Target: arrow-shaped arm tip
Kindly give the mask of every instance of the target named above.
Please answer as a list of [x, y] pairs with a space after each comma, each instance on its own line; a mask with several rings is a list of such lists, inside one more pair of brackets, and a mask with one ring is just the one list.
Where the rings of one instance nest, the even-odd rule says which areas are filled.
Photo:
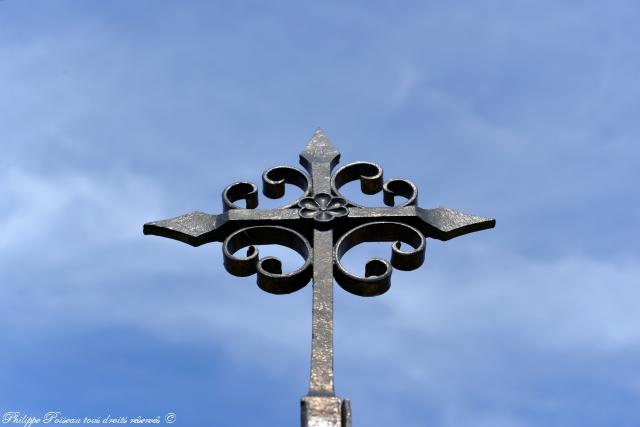
[[432, 209], [426, 209], [418, 208], [419, 217], [429, 226], [429, 236], [444, 241], [466, 234], [487, 229], [494, 228], [496, 223], [495, 219], [472, 215], [444, 207]]
[[216, 240], [213, 232], [218, 229], [226, 220], [220, 215], [212, 215], [197, 211], [169, 219], [156, 221], [144, 224], [143, 229], [143, 234], [148, 235], [154, 235], [169, 238], [183, 242], [193, 246], [198, 246]]

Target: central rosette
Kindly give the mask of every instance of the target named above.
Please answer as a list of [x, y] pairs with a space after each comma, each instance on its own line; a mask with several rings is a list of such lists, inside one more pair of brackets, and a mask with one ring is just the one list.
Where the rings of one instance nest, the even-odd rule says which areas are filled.
[[312, 197], [306, 197], [300, 200], [298, 204], [300, 217], [313, 219], [319, 222], [327, 222], [332, 220], [333, 218], [345, 216], [348, 214], [347, 203], [345, 199], [340, 197], [334, 197], [326, 193], [319, 193]]

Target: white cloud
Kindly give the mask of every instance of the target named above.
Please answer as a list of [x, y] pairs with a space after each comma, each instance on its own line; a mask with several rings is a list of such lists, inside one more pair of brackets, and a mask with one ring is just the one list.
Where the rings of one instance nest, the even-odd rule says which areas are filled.
[[117, 176], [102, 174], [91, 175], [74, 173], [58, 174], [45, 174], [29, 172], [18, 168], [12, 168], [0, 174], [0, 198], [2, 202], [0, 214], [0, 249], [5, 260], [18, 254], [33, 253], [47, 254], [46, 248], [54, 248], [58, 254], [66, 254], [81, 245], [86, 251], [90, 246], [108, 242], [116, 243], [133, 237], [133, 224], [137, 236], [141, 224], [131, 223], [133, 219], [161, 211], [162, 198], [157, 190], [146, 180], [130, 173], [122, 173]]

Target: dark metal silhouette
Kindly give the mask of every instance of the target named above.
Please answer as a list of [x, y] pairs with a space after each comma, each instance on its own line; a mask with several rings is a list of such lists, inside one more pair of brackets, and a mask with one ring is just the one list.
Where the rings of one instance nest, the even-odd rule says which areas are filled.
[[[375, 163], [355, 162], [342, 167], [332, 174], [333, 168], [338, 164], [340, 154], [319, 128], [300, 156], [300, 162], [308, 173], [294, 167], [276, 166], [263, 173], [263, 195], [274, 200], [284, 196], [286, 184], [296, 185], [304, 192], [301, 198], [292, 203], [277, 209], [258, 209], [258, 188], [250, 182], [237, 182], [227, 187], [222, 193], [223, 213], [218, 215], [195, 212], [170, 219], [144, 224], [144, 233], [171, 238], [195, 246], [217, 241], [223, 243], [224, 267], [233, 275], [246, 277], [257, 273], [257, 284], [262, 290], [275, 294], [285, 294], [297, 291], [313, 279], [312, 348], [309, 393], [302, 398], [302, 426], [351, 427], [351, 412], [349, 400], [335, 397], [333, 376], [333, 279], [348, 292], [361, 296], [377, 296], [389, 290], [392, 268], [411, 270], [418, 268], [424, 261], [427, 237], [443, 240], [494, 227], [496, 220], [466, 214], [446, 208], [424, 209], [417, 206], [417, 188], [411, 182], [401, 179], [383, 180], [383, 169]], [[364, 277], [353, 274], [342, 265], [341, 259], [346, 252], [361, 242], [392, 242], [390, 262], [380, 258], [371, 259], [366, 264]], [[293, 272], [282, 273], [281, 261], [274, 257], [260, 257], [255, 245], [277, 244], [289, 247], [303, 257], [304, 264]], [[341, 196], [340, 189], [345, 183], [360, 180], [362, 193], [375, 194], [382, 190], [385, 207], [364, 207]], [[395, 206], [396, 197], [401, 197], [405, 201]], [[246, 209], [235, 203], [244, 199]], [[238, 255], [242, 248], [247, 248], [244, 256]], [[411, 249], [401, 247], [402, 242]]]

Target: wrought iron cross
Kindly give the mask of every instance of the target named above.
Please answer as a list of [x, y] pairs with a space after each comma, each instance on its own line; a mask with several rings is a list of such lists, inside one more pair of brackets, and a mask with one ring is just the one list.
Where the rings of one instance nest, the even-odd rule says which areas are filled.
[[[195, 246], [216, 241], [223, 242], [224, 267], [235, 276], [257, 275], [257, 285], [265, 291], [276, 294], [288, 294], [301, 289], [313, 278], [311, 373], [308, 394], [302, 398], [302, 427], [351, 427], [351, 413], [349, 400], [335, 396], [333, 374], [333, 279], [348, 292], [361, 296], [377, 296], [389, 290], [392, 267], [402, 270], [413, 270], [423, 264], [427, 237], [443, 240], [494, 227], [496, 220], [466, 214], [446, 208], [424, 209], [417, 206], [417, 188], [411, 182], [401, 179], [383, 180], [383, 169], [375, 163], [353, 162], [331, 173], [339, 161], [340, 154], [319, 128], [300, 156], [300, 162], [308, 173], [294, 167], [278, 166], [263, 172], [263, 195], [274, 200], [285, 195], [285, 184], [296, 185], [304, 194], [294, 202], [277, 209], [258, 209], [258, 188], [250, 182], [236, 182], [222, 192], [223, 213], [218, 215], [196, 212], [165, 220], [144, 224], [144, 233], [171, 238]], [[364, 278], [346, 270], [341, 261], [343, 255], [354, 246], [365, 242], [392, 242], [390, 262], [379, 257], [366, 262]], [[255, 245], [274, 244], [287, 246], [303, 256], [304, 264], [293, 272], [283, 273], [280, 260], [274, 257], [260, 257]], [[362, 193], [369, 194], [383, 193], [383, 200], [387, 207], [364, 207], [344, 197], [339, 191], [342, 186], [356, 179], [360, 181]], [[245, 200], [246, 209], [236, 205], [239, 200]], [[246, 256], [240, 256], [238, 251], [246, 247]], [[405, 200], [396, 205], [396, 196]]]

